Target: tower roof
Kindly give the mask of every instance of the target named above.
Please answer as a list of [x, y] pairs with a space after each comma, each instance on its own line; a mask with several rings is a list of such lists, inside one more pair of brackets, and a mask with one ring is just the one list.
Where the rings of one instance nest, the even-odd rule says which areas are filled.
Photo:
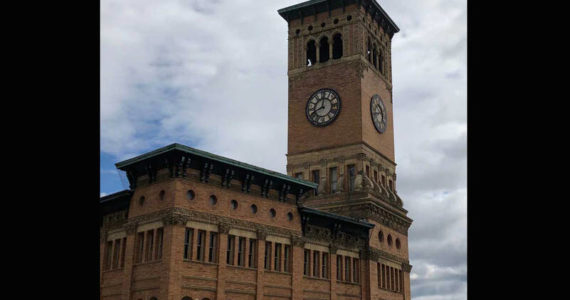
[[338, 8], [344, 7], [355, 3], [364, 8], [382, 27], [386, 29], [391, 38], [395, 32], [396, 34], [400, 29], [382, 8], [375, 0], [310, 0], [298, 4], [283, 8], [278, 10], [278, 13], [288, 22], [292, 20], [307, 16], [315, 15], [315, 14], [332, 10]]

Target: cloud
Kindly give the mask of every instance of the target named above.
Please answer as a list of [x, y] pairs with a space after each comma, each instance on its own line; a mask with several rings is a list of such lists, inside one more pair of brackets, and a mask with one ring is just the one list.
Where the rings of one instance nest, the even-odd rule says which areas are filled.
[[[101, 151], [121, 161], [162, 146], [177, 142], [262, 167], [285, 173], [287, 142], [287, 24], [277, 13], [277, 9], [296, 4], [302, 0], [259, 1], [187, 0], [102, 0], [101, 5]], [[418, 300], [443, 299], [466, 299], [466, 55], [466, 0], [416, 0], [402, 1], [381, 1], [382, 6], [401, 29], [392, 42], [395, 143], [398, 180], [397, 188], [414, 223], [409, 232], [410, 261], [412, 265], [412, 297]], [[101, 176], [118, 176], [112, 172]]]

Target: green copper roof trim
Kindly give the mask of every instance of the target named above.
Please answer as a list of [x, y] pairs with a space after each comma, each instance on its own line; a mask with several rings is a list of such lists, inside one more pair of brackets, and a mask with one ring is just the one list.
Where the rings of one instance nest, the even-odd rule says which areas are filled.
[[302, 213], [308, 213], [334, 219], [340, 220], [345, 222], [354, 224], [365, 227], [370, 229], [371, 228], [375, 227], [375, 225], [374, 224], [348, 217], [328, 212], [311, 208], [307, 207], [302, 207], [300, 209]]
[[[312, 6], [318, 4], [325, 3], [329, 0], [311, 0], [304, 2], [294, 5], [280, 9], [277, 12], [284, 18], [283, 14], [286, 13], [299, 9]], [[383, 9], [376, 0], [370, 0], [374, 5], [383, 15], [394, 28], [396, 33], [400, 31], [399, 27], [395, 24], [395, 23]]]
[[275, 177], [286, 181], [295, 183], [315, 189], [318, 187], [318, 184], [288, 176], [288, 175], [265, 169], [248, 164], [224, 157], [176, 143], [169, 145], [144, 154], [138, 156], [115, 164], [116, 168], [123, 170], [129, 166], [142, 161], [171, 151], [176, 150], [206, 158], [223, 163], [242, 168], [252, 171]]

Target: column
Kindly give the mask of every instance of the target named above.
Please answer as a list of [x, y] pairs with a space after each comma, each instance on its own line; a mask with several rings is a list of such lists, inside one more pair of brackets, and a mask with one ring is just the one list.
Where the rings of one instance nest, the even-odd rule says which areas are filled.
[[165, 278], [161, 278], [160, 285], [161, 294], [158, 295], [158, 299], [179, 299], [182, 297], [181, 292], [181, 287], [183, 283], [183, 278], [182, 278], [184, 270], [183, 257], [184, 242], [187, 220], [187, 218], [180, 218], [171, 216], [163, 219], [163, 238], [162, 265], [164, 269]]
[[302, 283], [303, 277], [304, 255], [304, 241], [300, 237], [292, 236], [291, 239], [291, 264], [292, 286], [292, 300], [303, 300], [303, 295]]
[[218, 264], [217, 277], [216, 296], [216, 300], [225, 300], [225, 275], [226, 263], [228, 240], [228, 235], [230, 228], [229, 224], [221, 223], [218, 226], [219, 235], [218, 254]]
[[337, 278], [337, 249], [336, 247], [331, 245], [330, 248], [329, 254], [330, 264], [330, 294], [331, 300], [336, 300], [337, 298], [336, 292]]
[[256, 296], [256, 300], [263, 300], [263, 293], [264, 289], [263, 287], [264, 283], [263, 279], [264, 269], [264, 261], [265, 245], [267, 233], [263, 231], [258, 231], [257, 234], [257, 273]]
[[133, 269], [134, 259], [134, 255], [136, 251], [136, 243], [135, 245], [136, 237], [136, 224], [128, 223], [124, 225], [127, 234], [125, 258], [125, 265], [123, 271], [123, 281], [121, 291], [121, 300], [130, 300]]

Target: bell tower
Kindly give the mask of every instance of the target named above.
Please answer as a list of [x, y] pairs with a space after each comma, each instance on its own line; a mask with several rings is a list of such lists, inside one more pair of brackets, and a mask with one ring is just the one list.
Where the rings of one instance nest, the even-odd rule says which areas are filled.
[[[393, 21], [375, 0], [310, 0], [277, 11], [288, 22], [288, 138], [287, 171], [288, 175], [317, 183], [318, 189], [315, 194], [302, 200], [301, 205], [366, 221], [376, 225], [371, 230], [366, 253], [365, 273], [371, 299], [410, 299], [410, 269], [408, 254], [408, 230], [412, 222], [403, 206], [403, 202], [396, 192], [396, 166], [395, 159], [392, 84], [391, 41], [399, 29]], [[395, 282], [391, 274], [399, 274]]]
[[[396, 194], [396, 185], [394, 144], [391, 53], [391, 38], [400, 30], [375, 0], [312, 0], [281, 9], [279, 13], [288, 23], [288, 75], [289, 79], [288, 98], [288, 174], [318, 183], [321, 196], [340, 194], [348, 198], [350, 193], [368, 189], [389, 195], [395, 205], [401, 207], [401, 201]], [[311, 199], [312, 205], [330, 204], [332, 199], [323, 202]]]

